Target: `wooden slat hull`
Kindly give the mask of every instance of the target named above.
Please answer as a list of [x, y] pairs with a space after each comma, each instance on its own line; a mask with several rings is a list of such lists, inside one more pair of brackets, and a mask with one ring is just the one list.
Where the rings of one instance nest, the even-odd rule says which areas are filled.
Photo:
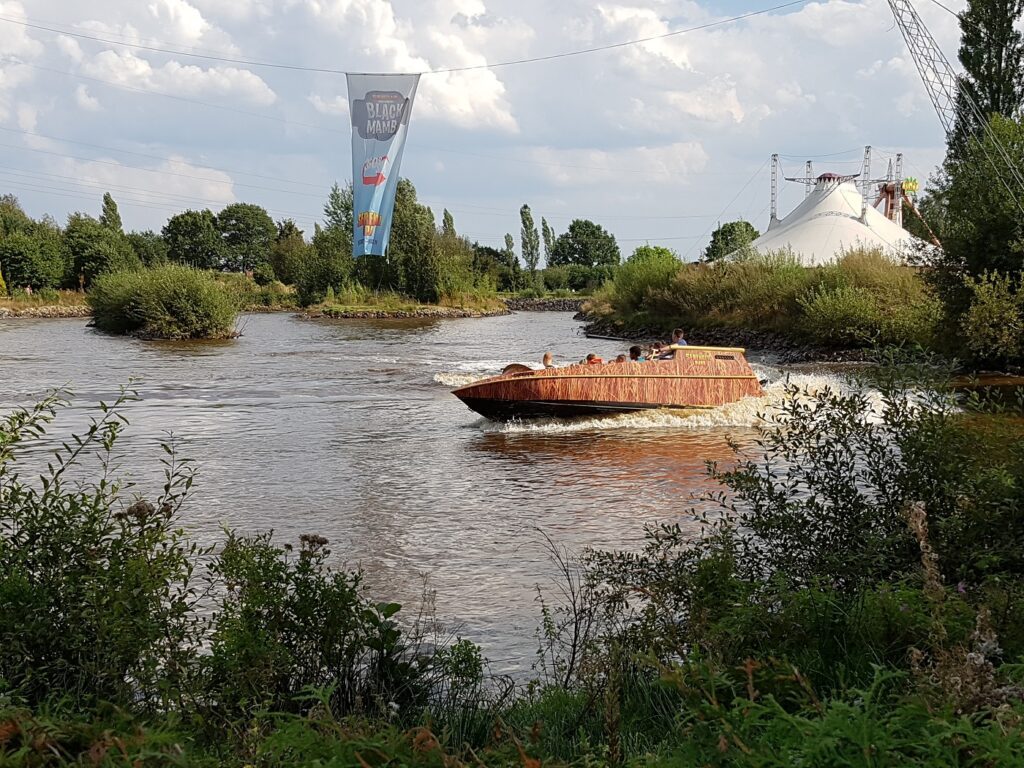
[[690, 347], [678, 353], [674, 360], [592, 365], [574, 365], [537, 371], [517, 372], [491, 378], [456, 389], [453, 393], [476, 412], [490, 419], [503, 421], [517, 418], [560, 417], [661, 408], [688, 409], [711, 408], [763, 393], [760, 384], [743, 355], [743, 349], [703, 347]]

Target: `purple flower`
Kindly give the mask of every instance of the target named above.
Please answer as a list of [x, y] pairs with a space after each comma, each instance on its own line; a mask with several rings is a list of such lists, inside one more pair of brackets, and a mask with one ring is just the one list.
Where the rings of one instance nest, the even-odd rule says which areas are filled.
[[957, 586], [957, 592], [960, 594], [966, 594], [967, 590], [967, 586], [964, 581], [960, 581]]

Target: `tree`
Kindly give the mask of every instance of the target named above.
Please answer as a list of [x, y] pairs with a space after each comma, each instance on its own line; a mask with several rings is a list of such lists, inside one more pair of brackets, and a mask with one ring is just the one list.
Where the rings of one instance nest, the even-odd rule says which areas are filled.
[[61, 236], [59, 231], [48, 229], [45, 224], [37, 224], [32, 230], [18, 231], [0, 239], [0, 266], [3, 276], [11, 290], [28, 287], [37, 290], [43, 288], [58, 288], [65, 280], [68, 269], [67, 259], [61, 247]]
[[456, 233], [453, 216], [446, 208], [443, 209], [442, 224], [442, 234], [448, 235], [452, 235]]
[[590, 267], [619, 265], [620, 252], [614, 236], [609, 233], [601, 226], [588, 220], [576, 219], [570, 224], [567, 232], [562, 234], [555, 241], [548, 264], [557, 265], [576, 265]]
[[759, 232], [748, 222], [744, 220], [738, 220], [719, 225], [712, 234], [710, 243], [702, 253], [702, 261], [711, 262], [720, 259], [746, 246], [759, 236]]
[[224, 261], [224, 244], [216, 223], [216, 217], [209, 209], [201, 211], [189, 210], [171, 217], [163, 228], [162, 233], [168, 247], [168, 257], [173, 261], [202, 269], [220, 269]]
[[117, 205], [109, 192], [105, 192], [102, 199], [102, 209], [99, 221], [103, 226], [119, 234], [123, 234], [122, 222]]
[[290, 285], [294, 283], [302, 267], [302, 263], [306, 258], [309, 247], [305, 242], [302, 230], [298, 228], [293, 220], [287, 219], [277, 223], [277, 236], [270, 250], [269, 261], [277, 280]]
[[531, 279], [535, 279], [540, 255], [540, 237], [534, 222], [529, 205], [525, 204], [520, 208], [521, 224], [521, 250], [524, 261], [531, 275]]
[[435, 301], [438, 296], [437, 270], [433, 250], [436, 226], [431, 208], [418, 203], [415, 187], [409, 179], [401, 178], [397, 184], [391, 234], [386, 260], [381, 268], [376, 257], [361, 257], [356, 265], [372, 279], [376, 273], [380, 275], [373, 284], [383, 284], [421, 301]]
[[324, 207], [325, 229], [340, 229], [352, 233], [354, 225], [353, 212], [353, 189], [351, 181], [343, 189], [335, 182], [332, 187]]
[[15, 232], [24, 232], [32, 229], [33, 221], [23, 210], [16, 196], [7, 194], [0, 196], [0, 239]]
[[267, 260], [269, 256], [270, 247], [277, 234], [277, 228], [268, 213], [262, 206], [245, 203], [235, 203], [225, 207], [216, 217], [216, 223], [225, 243], [225, 265], [227, 269], [244, 272]]
[[73, 272], [82, 287], [88, 286], [94, 278], [103, 273], [135, 270], [141, 267], [142, 263], [123, 234], [104, 225], [99, 220], [78, 212], [70, 215], [64, 231], [64, 244]]
[[294, 279], [300, 302], [305, 305], [323, 301], [329, 288], [336, 292], [340, 291], [349, 280], [353, 269], [353, 260], [351, 246], [351, 232], [334, 227], [324, 228], [316, 226], [311, 245], [307, 249], [304, 257], [295, 269]]
[[149, 230], [141, 232], [132, 232], [126, 235], [129, 244], [135, 253], [145, 266], [150, 267], [160, 266], [168, 262], [168, 245], [164, 238], [158, 233]]
[[977, 106], [981, 121], [987, 121], [994, 113], [1009, 118], [1018, 117], [1024, 100], [1024, 49], [1021, 33], [1015, 28], [1024, 8], [1024, 0], [969, 0], [967, 7], [960, 15], [961, 43], [958, 56], [965, 70], [959, 81], [958, 110], [957, 119], [948, 149], [948, 154], [955, 157], [966, 149], [966, 140], [978, 136], [983, 126], [969, 105], [971, 101]]
[[1013, 163], [1024, 169], [1024, 126], [1019, 122], [994, 114], [989, 123], [992, 136], [982, 134], [968, 140], [961, 153], [947, 158], [945, 183], [939, 191], [945, 203], [945, 217], [942, 223], [943, 254], [939, 257], [947, 275], [951, 270], [951, 284], [961, 284], [960, 272], [972, 276], [979, 276], [986, 271], [1014, 272], [1020, 270], [1024, 253], [1024, 219], [1014, 198], [1000, 182], [993, 178], [993, 171], [986, 158], [995, 154], [995, 140], [1002, 145]]
[[542, 216], [542, 226], [541, 228], [544, 246], [545, 264], [550, 265], [551, 263], [552, 251], [556, 237], [553, 230]]

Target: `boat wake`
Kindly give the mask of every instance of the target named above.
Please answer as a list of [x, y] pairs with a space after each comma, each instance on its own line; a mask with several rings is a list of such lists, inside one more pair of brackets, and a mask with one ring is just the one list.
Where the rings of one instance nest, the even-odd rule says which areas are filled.
[[487, 433], [528, 434], [553, 434], [626, 429], [631, 430], [703, 430], [721, 428], [747, 428], [755, 426], [764, 417], [780, 412], [794, 386], [799, 390], [798, 396], [812, 397], [827, 388], [838, 393], [849, 393], [859, 391], [867, 395], [869, 404], [880, 413], [882, 406], [880, 394], [871, 390], [865, 391], [845, 377], [827, 373], [789, 374], [776, 370], [753, 365], [756, 374], [764, 381], [764, 396], [743, 398], [739, 401], [704, 410], [682, 411], [665, 409], [640, 411], [620, 414], [570, 419], [543, 419], [502, 423], [481, 419], [472, 425]]

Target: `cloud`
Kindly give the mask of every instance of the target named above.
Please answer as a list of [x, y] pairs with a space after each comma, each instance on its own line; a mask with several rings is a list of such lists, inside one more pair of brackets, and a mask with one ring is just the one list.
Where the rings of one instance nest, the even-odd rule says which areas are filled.
[[108, 50], [98, 54], [83, 65], [83, 71], [88, 75], [122, 85], [190, 97], [225, 97], [240, 102], [264, 106], [274, 103], [277, 97], [273, 90], [258, 76], [248, 70], [230, 66], [218, 66], [207, 68], [170, 61], [156, 68], [149, 61], [130, 51], [119, 52]]
[[349, 116], [349, 105], [347, 96], [337, 96], [331, 99], [325, 99], [317, 94], [311, 94], [308, 99], [316, 111], [324, 114]]
[[686, 174], [702, 170], [710, 159], [700, 143], [690, 141], [655, 147], [642, 146], [614, 151], [595, 149], [562, 149], [546, 147], [532, 149], [529, 154], [531, 161], [539, 166], [538, 176], [545, 181], [561, 186], [586, 186], [601, 182], [645, 185], [678, 183]]
[[101, 110], [101, 105], [99, 100], [89, 94], [87, 88], [83, 83], [76, 87], [75, 96], [76, 103], [82, 110], [95, 112]]

